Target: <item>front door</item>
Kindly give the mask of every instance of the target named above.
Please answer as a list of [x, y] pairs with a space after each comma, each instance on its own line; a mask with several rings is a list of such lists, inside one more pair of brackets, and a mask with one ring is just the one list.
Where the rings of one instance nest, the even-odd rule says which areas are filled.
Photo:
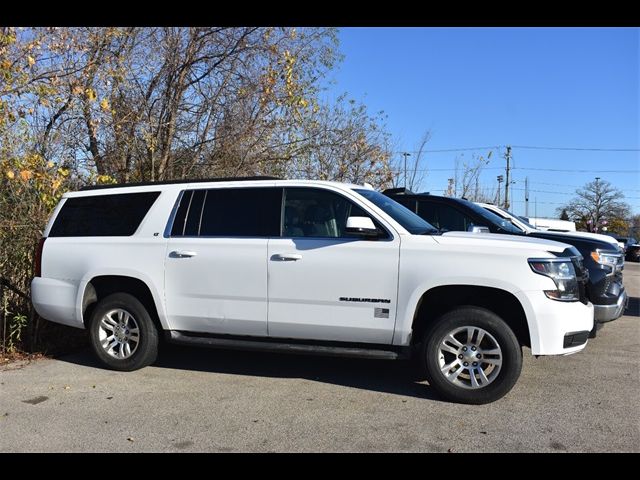
[[[269, 337], [275, 337], [388, 344], [392, 341], [396, 314], [400, 239], [389, 232], [352, 200], [337, 192], [324, 188], [291, 187], [285, 189], [282, 237], [269, 239], [268, 252], [269, 294], [268, 321]], [[349, 216], [370, 216], [385, 238], [370, 240], [349, 236], [345, 231], [346, 221]]]

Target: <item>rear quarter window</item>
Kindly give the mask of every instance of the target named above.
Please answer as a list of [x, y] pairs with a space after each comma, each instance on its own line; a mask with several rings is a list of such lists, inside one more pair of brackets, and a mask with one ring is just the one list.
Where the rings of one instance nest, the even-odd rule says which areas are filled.
[[68, 198], [63, 205], [49, 233], [49, 237], [107, 236], [132, 236], [161, 192], [142, 192], [140, 193], [101, 195]]

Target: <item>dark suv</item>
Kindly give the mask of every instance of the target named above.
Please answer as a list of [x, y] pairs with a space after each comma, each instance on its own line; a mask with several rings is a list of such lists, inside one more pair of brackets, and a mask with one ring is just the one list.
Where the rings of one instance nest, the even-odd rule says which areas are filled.
[[623, 249], [625, 253], [625, 260], [635, 262], [640, 262], [640, 245], [637, 239], [632, 237], [626, 237], [617, 235], [613, 234], [615, 235], [610, 235], [614, 238], [620, 243], [624, 245]]
[[581, 237], [570, 232], [555, 232], [539, 231], [525, 233], [508, 221], [474, 203], [464, 199], [438, 196], [423, 193], [417, 194], [405, 189], [387, 189], [384, 193], [411, 210], [442, 231], [470, 231], [529, 236], [562, 242], [575, 246], [584, 258], [584, 264], [589, 273], [587, 285], [587, 296], [595, 308], [595, 321], [600, 324], [616, 319], [622, 315], [627, 303], [627, 295], [624, 288], [622, 272], [624, 265], [623, 253], [619, 250], [612, 250], [612, 244], [594, 239]]

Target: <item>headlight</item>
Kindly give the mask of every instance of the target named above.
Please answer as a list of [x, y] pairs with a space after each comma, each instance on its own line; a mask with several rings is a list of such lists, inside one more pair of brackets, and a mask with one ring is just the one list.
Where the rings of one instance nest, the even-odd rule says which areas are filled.
[[613, 268], [619, 267], [624, 264], [624, 259], [622, 255], [617, 253], [607, 252], [600, 250], [596, 250], [591, 252], [591, 257], [596, 263]]
[[545, 290], [544, 292], [547, 297], [551, 299], [563, 301], [579, 301], [579, 295], [578, 286], [575, 269], [570, 259], [529, 259], [529, 264], [534, 272], [551, 278], [556, 284], [556, 290]]

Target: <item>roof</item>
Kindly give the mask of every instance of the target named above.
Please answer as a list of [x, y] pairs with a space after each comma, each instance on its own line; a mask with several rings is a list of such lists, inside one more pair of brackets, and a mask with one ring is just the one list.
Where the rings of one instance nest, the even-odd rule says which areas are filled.
[[372, 189], [371, 184], [360, 185], [333, 181], [296, 179], [290, 180], [267, 176], [261, 176], [257, 177], [235, 177], [204, 179], [178, 180], [151, 182], [143, 182], [101, 185], [83, 187], [80, 190], [67, 192], [62, 196], [66, 198], [80, 196], [105, 195], [106, 194], [118, 194], [126, 192], [130, 192], [134, 193], [143, 192], [174, 189], [193, 188], [207, 188], [207, 184], [218, 184], [229, 183], [235, 186], [246, 186], [254, 182], [258, 185], [281, 186], [293, 185], [297, 186], [312, 185], [319, 185], [332, 186], [341, 189]]
[[204, 179], [175, 180], [144, 182], [137, 182], [113, 184], [91, 185], [80, 188], [80, 191], [129, 187], [178, 184], [201, 183], [235, 181], [245, 181], [268, 180], [279, 180], [279, 177], [267, 176], [251, 176], [249, 177], [224, 177]]

